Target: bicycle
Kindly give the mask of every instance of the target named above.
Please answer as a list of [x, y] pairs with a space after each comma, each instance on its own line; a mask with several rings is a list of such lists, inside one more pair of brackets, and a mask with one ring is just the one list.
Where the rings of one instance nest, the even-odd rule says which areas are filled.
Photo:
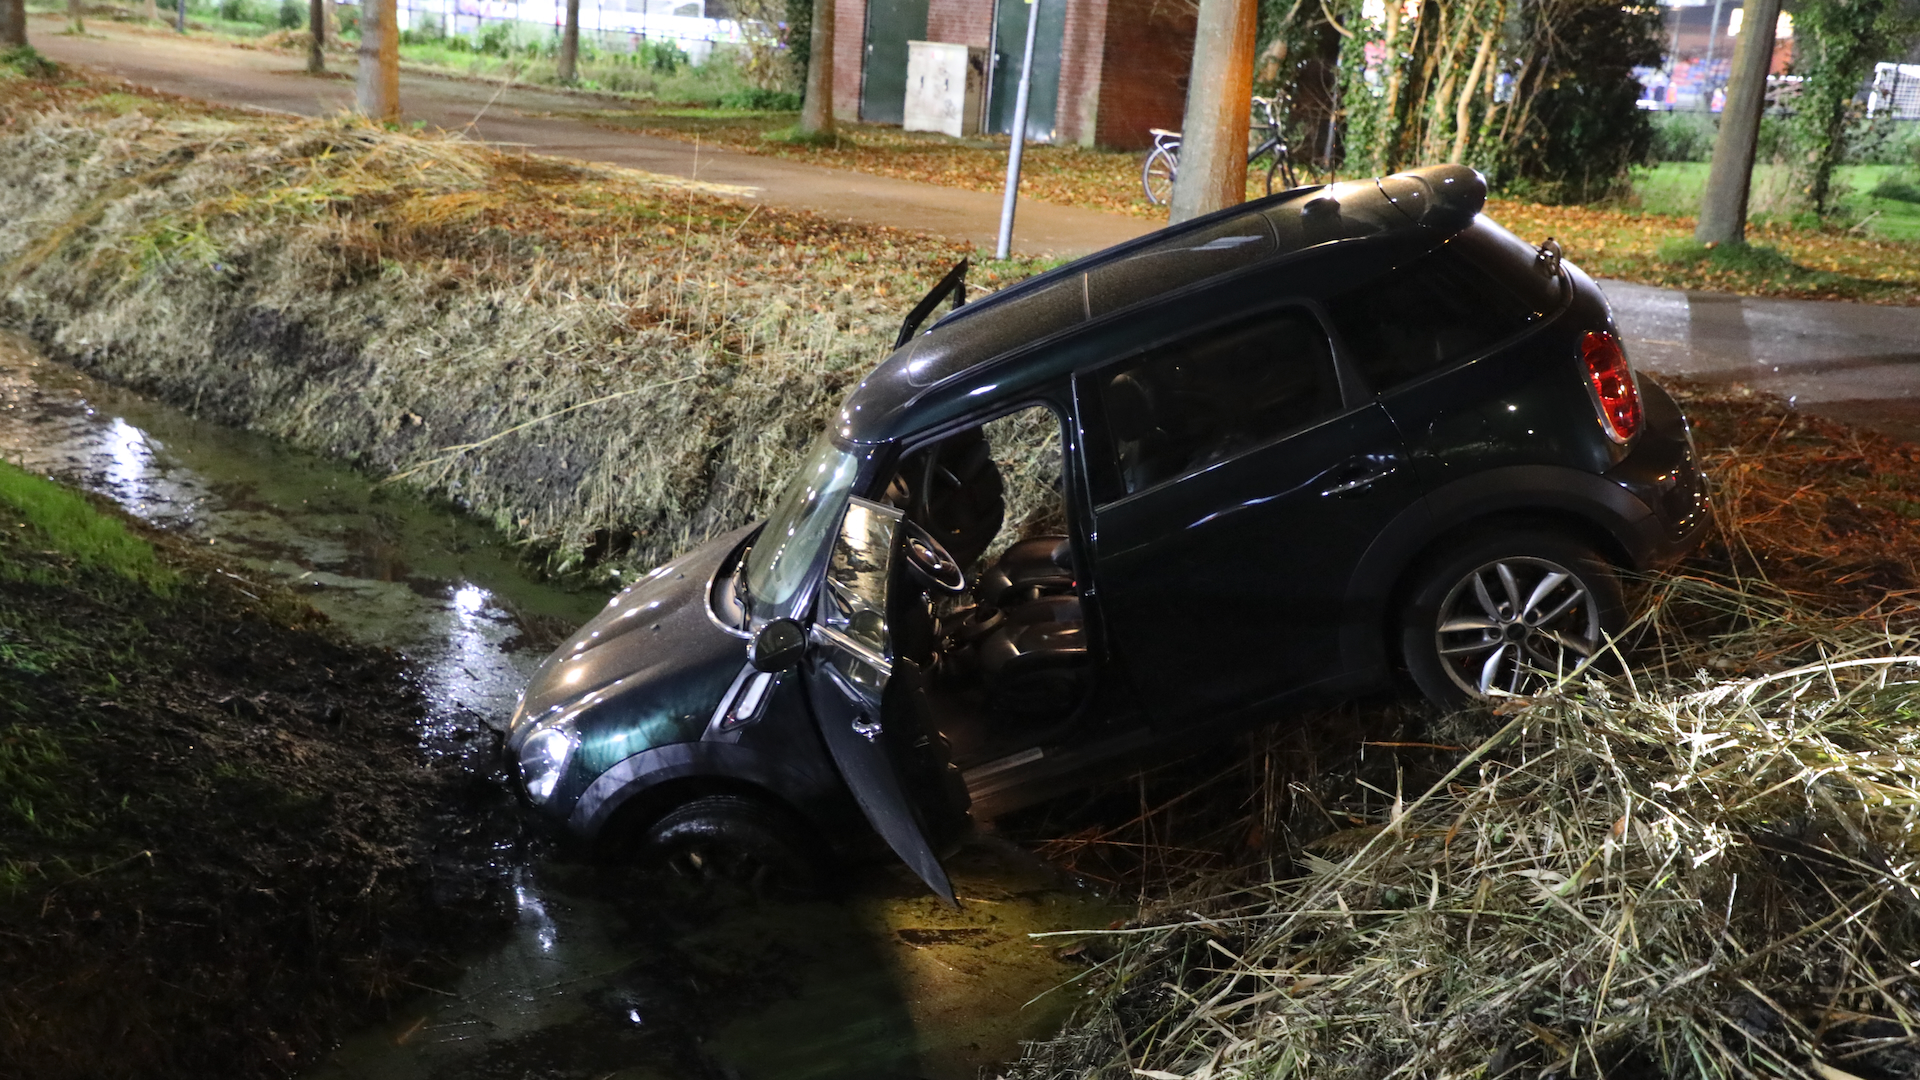
[[[1264, 115], [1265, 139], [1248, 155], [1247, 162], [1250, 167], [1263, 156], [1272, 154], [1266, 173], [1266, 194], [1273, 195], [1276, 172], [1282, 180], [1282, 191], [1296, 187], [1296, 180], [1288, 149], [1276, 111], [1283, 99], [1254, 96], [1251, 101]], [[1142, 184], [1150, 204], [1163, 205], [1169, 201], [1177, 174], [1181, 132], [1155, 128], [1149, 130], [1154, 138], [1154, 149], [1149, 153], [1142, 171]]]

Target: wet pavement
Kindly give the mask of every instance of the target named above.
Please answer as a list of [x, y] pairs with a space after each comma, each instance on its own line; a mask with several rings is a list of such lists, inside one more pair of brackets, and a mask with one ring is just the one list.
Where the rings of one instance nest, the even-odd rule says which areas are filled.
[[[852, 869], [838, 898], [801, 904], [713, 904], [619, 870], [581, 865], [536, 842], [502, 840], [494, 867], [513, 895], [516, 919], [504, 939], [477, 944], [455, 981], [398, 1009], [393, 1023], [357, 1034], [310, 1074], [317, 1080], [449, 1080], [486, 1077], [803, 1079], [810, 1078], [968, 1080], [1059, 1025], [1076, 992], [1067, 982], [1086, 969], [1030, 933], [1105, 926], [1128, 912], [1012, 845], [982, 836], [949, 862], [964, 907], [948, 910], [903, 868], [887, 864]], [[409, 656], [429, 706], [421, 743], [429, 753], [457, 755], [484, 773], [516, 691], [548, 645], [605, 603], [605, 593], [571, 593], [528, 577], [499, 538], [475, 522], [270, 439], [206, 423], [41, 358], [28, 343], [0, 332], [0, 457], [104, 495], [142, 519], [227, 557], [226, 573], [295, 587], [350, 636]]]
[[1602, 282], [1635, 364], [1645, 370], [1715, 382], [1736, 382], [1779, 395], [1811, 413], [1868, 427], [1904, 439], [1920, 441], [1920, 309], [1836, 302], [1762, 298], [1664, 289], [1615, 281]]

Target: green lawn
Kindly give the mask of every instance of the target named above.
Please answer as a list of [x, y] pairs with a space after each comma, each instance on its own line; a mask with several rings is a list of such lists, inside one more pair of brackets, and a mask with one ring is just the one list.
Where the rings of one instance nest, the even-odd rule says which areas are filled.
[[[1920, 240], [1920, 202], [1878, 197], [1870, 192], [1890, 176], [1920, 185], [1920, 168], [1883, 165], [1855, 165], [1839, 168], [1836, 181], [1842, 193], [1838, 223], [1850, 227], [1865, 222], [1862, 232], [1887, 239], [1906, 241]], [[1667, 162], [1634, 171], [1634, 196], [1641, 209], [1652, 214], [1695, 215], [1709, 168], [1707, 163]], [[1787, 217], [1793, 182], [1786, 165], [1763, 164], [1756, 166], [1749, 209], [1757, 222]]]

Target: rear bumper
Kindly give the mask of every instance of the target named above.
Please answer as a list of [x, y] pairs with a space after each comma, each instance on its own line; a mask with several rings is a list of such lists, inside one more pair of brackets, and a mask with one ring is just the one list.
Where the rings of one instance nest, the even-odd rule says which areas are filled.
[[1671, 564], [1697, 547], [1713, 524], [1713, 514], [1707, 479], [1699, 466], [1688, 422], [1672, 398], [1655, 382], [1642, 376], [1640, 382], [1645, 425], [1629, 454], [1604, 475], [1651, 511], [1651, 517], [1642, 521], [1630, 553], [1635, 569], [1648, 570]]

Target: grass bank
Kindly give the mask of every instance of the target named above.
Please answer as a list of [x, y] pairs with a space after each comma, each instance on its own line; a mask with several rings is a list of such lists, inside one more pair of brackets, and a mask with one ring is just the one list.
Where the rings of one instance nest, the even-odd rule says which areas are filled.
[[432, 972], [457, 933], [496, 917], [487, 884], [460, 868], [461, 844], [441, 835], [421, 805], [454, 802], [462, 778], [427, 768], [415, 732], [419, 709], [394, 658], [339, 645], [310, 611], [255, 584], [240, 582], [195, 554], [143, 537], [81, 496], [0, 461], [0, 791], [0, 1074], [86, 1078], [283, 1075]]
[[[570, 567], [587, 553], [644, 567], [753, 515], [856, 378], [887, 352], [904, 310], [966, 250], [942, 241], [755, 206], [698, 184], [503, 152], [450, 137], [392, 131], [362, 122], [248, 117], [85, 79], [38, 80], [0, 73], [0, 218], [15, 223], [0, 233], [0, 319], [24, 329], [60, 358], [223, 422], [263, 431], [452, 499]], [[1018, 262], [976, 270], [976, 285], [1030, 272]]]

